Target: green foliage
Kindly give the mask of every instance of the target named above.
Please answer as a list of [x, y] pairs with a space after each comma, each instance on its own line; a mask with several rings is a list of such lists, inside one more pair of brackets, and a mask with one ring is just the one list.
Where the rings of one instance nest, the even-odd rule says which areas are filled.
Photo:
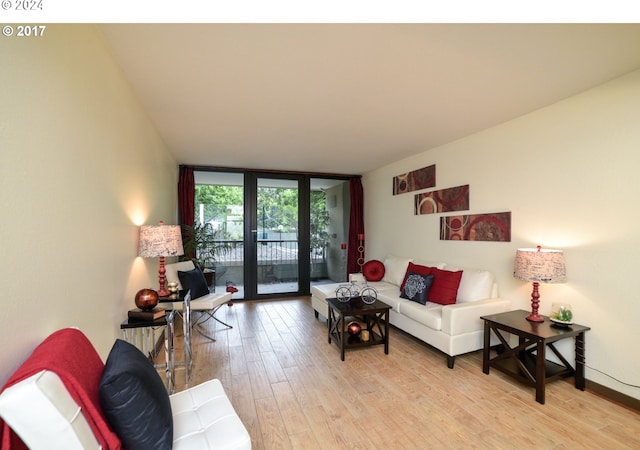
[[310, 248], [312, 252], [316, 251], [322, 253], [328, 244], [330, 236], [327, 229], [330, 217], [326, 207], [326, 197], [324, 192], [320, 191], [311, 191], [310, 218]]
[[196, 222], [193, 227], [182, 225], [183, 246], [185, 254], [185, 259], [190, 259], [194, 261], [194, 264], [202, 269], [214, 267], [217, 257], [230, 251], [232, 247], [230, 243], [221, 242], [224, 237], [223, 233], [219, 230], [214, 230], [210, 223], [201, 224]]
[[[257, 218], [258, 228], [264, 231], [276, 230], [286, 233], [299, 232], [298, 209], [298, 190], [289, 188], [261, 187], [258, 190], [258, 205]], [[231, 208], [235, 207], [241, 210], [244, 203], [244, 191], [242, 187], [238, 186], [197, 185], [195, 191], [196, 217], [200, 218], [200, 204], [204, 205], [203, 218], [205, 224], [213, 222], [220, 223], [223, 227], [222, 231], [228, 239], [242, 239], [241, 230], [233, 230], [224, 228], [228, 225], [227, 217], [231, 214]], [[326, 197], [323, 191], [312, 191], [310, 195], [310, 228], [311, 250], [321, 254], [329, 243], [329, 235], [327, 229], [329, 222], [329, 213], [326, 209]], [[202, 250], [198, 251], [206, 253], [206, 245], [199, 243], [198, 239], [211, 240], [206, 233], [201, 233], [196, 229], [196, 235], [202, 235], [192, 243]], [[215, 255], [204, 259], [215, 261]], [[211, 229], [214, 234], [220, 231]], [[218, 236], [215, 240], [222, 239]]]

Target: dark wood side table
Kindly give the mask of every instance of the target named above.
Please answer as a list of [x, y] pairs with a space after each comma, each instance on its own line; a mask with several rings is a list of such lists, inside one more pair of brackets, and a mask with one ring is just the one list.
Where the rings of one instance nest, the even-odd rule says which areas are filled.
[[[585, 343], [584, 334], [591, 328], [576, 324], [566, 327], [561, 327], [551, 322], [547, 316], [544, 322], [531, 322], [525, 319], [529, 312], [522, 310], [508, 312], [480, 317], [484, 323], [483, 373], [488, 374], [491, 366], [513, 377], [524, 381], [536, 388], [536, 401], [545, 404], [545, 386], [547, 382], [562, 377], [575, 376], [575, 388], [585, 390], [584, 366], [585, 362]], [[561, 339], [575, 338], [575, 370], [553, 344]], [[505, 352], [499, 352], [494, 358], [490, 358], [490, 338], [491, 330], [497, 336]], [[557, 364], [546, 359], [546, 350], [547, 346], [563, 364]], [[519, 340], [517, 346], [511, 347], [505, 333], [516, 335]]]
[[[384, 345], [384, 353], [389, 354], [389, 314], [390, 306], [381, 301], [377, 300], [372, 304], [367, 304], [359, 297], [353, 297], [347, 302], [342, 302], [335, 298], [328, 298], [328, 341], [330, 345], [334, 339], [341, 352], [341, 360], [345, 361], [345, 349], [364, 347], [376, 345]], [[365, 323], [364, 329], [368, 330], [370, 334], [370, 341], [362, 341], [358, 336], [350, 336], [346, 330], [346, 320], [350, 317], [357, 318]]]

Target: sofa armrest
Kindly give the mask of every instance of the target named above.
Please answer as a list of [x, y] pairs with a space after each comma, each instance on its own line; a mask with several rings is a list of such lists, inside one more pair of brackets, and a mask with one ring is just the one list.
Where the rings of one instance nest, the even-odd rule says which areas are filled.
[[467, 333], [482, 330], [484, 326], [483, 321], [479, 318], [482, 316], [504, 312], [511, 308], [511, 301], [504, 298], [494, 298], [471, 302], [447, 305], [442, 308], [442, 331], [447, 334], [453, 336]]

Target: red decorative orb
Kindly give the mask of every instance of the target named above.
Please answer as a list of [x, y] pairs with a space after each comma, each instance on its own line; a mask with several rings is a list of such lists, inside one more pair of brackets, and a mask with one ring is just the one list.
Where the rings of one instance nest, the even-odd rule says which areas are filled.
[[360, 334], [361, 330], [361, 325], [357, 322], [350, 322], [347, 326], [347, 330], [349, 334], [353, 336], [357, 336]]
[[158, 294], [155, 290], [146, 288], [138, 291], [135, 296], [135, 305], [142, 310], [150, 310], [154, 308], [158, 303], [159, 298]]

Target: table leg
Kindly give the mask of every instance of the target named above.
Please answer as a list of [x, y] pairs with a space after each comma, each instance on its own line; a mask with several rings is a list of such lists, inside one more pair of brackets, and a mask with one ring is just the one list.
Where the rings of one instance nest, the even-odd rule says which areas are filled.
[[389, 310], [387, 309], [383, 314], [385, 322], [385, 342], [384, 347], [385, 345], [385, 351], [384, 349], [385, 354], [389, 354]]
[[490, 365], [489, 361], [490, 353], [490, 327], [489, 323], [485, 320], [484, 327], [484, 335], [483, 358], [483, 373], [488, 374], [490, 373]]
[[585, 364], [585, 345], [584, 332], [577, 334], [575, 341], [575, 362], [576, 366], [575, 373], [575, 387], [583, 391], [585, 390], [585, 372], [584, 368]]
[[345, 330], [344, 316], [341, 312], [339, 315], [338, 322], [340, 336], [341, 360], [344, 361], [345, 359], [345, 335], [346, 331]]
[[328, 342], [330, 345], [332, 341], [331, 336], [331, 335], [333, 328], [333, 323], [335, 319], [334, 316], [333, 310], [329, 307], [328, 316]]
[[535, 382], [536, 386], [536, 401], [542, 404], [546, 403], [545, 402], [545, 392], [546, 370], [545, 364], [546, 362], [546, 356], [545, 352], [546, 346], [543, 340], [538, 340], [537, 343], [536, 374], [536, 378]]
[[171, 394], [175, 393], [175, 382], [174, 378], [175, 372], [175, 365], [174, 342], [175, 333], [174, 326], [174, 319], [175, 309], [166, 317], [167, 325], [165, 331], [165, 351], [166, 369], [167, 389], [170, 395]]

